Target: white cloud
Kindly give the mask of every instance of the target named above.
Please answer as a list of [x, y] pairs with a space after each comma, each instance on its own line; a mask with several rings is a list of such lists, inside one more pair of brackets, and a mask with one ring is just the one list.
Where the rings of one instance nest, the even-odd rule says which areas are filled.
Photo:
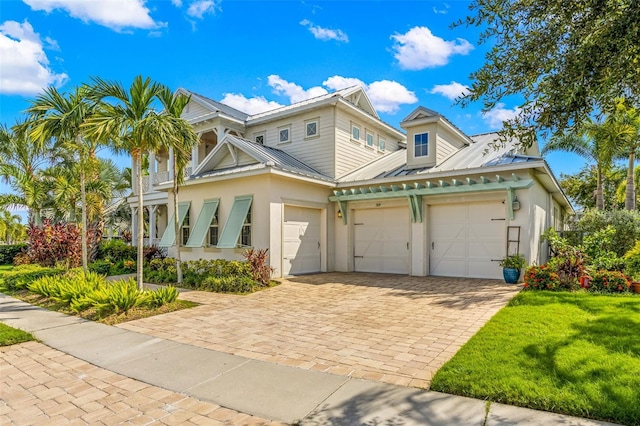
[[273, 88], [273, 89], [276, 94], [284, 95], [289, 98], [291, 103], [299, 102], [304, 100], [323, 95], [328, 93], [326, 89], [316, 86], [305, 90], [300, 86], [294, 83], [289, 82], [276, 75], [268, 75], [268, 85]]
[[[31, 95], [39, 93], [45, 86], [60, 86], [69, 79], [66, 73], [57, 74], [50, 68], [48, 59], [43, 49], [43, 42], [26, 19], [22, 24], [15, 21], [7, 21], [0, 25], [0, 68], [2, 72], [0, 76], [0, 94], [14, 94]], [[57, 46], [54, 40], [48, 39], [46, 44]]]
[[[267, 84], [273, 89], [274, 93], [288, 97], [291, 104], [330, 93], [327, 89], [332, 90], [338, 90], [359, 85], [363, 87], [374, 107], [377, 111], [387, 113], [396, 113], [401, 104], [411, 104], [419, 101], [413, 92], [397, 82], [386, 80], [376, 81], [366, 85], [361, 79], [340, 76], [336, 75], [328, 78], [321, 84], [325, 87], [316, 86], [306, 89], [297, 84], [287, 81], [276, 75], [269, 75]], [[226, 93], [221, 102], [250, 114], [255, 114], [284, 106], [261, 96], [248, 98], [241, 94]]]
[[418, 100], [414, 93], [396, 81], [382, 80], [371, 83], [365, 90], [377, 112], [394, 113], [398, 111], [400, 104], [412, 104], [418, 102]]
[[171, 2], [174, 6], [178, 7], [182, 7], [182, 1], [180, 0], [171, 0]]
[[334, 90], [339, 90], [357, 85], [362, 86], [374, 107], [378, 112], [395, 113], [401, 104], [410, 104], [418, 102], [414, 92], [410, 91], [398, 82], [386, 80], [377, 81], [367, 84], [359, 79], [339, 76], [335, 75], [322, 82], [324, 86]]
[[440, 94], [444, 96], [453, 101], [457, 98], [464, 96], [470, 93], [469, 87], [452, 80], [450, 84], [436, 85], [431, 89], [429, 93], [434, 94]]
[[495, 108], [487, 112], [482, 114], [483, 118], [488, 124], [492, 129], [501, 129], [503, 126], [503, 122], [515, 118], [520, 112], [522, 108], [516, 107], [512, 109], [506, 109], [504, 103], [498, 103]]
[[313, 34], [315, 38], [323, 41], [334, 40], [344, 42], [349, 42], [348, 35], [339, 29], [333, 29], [325, 28], [315, 25], [309, 20], [305, 19], [300, 22], [300, 25], [307, 27], [309, 31]]
[[59, 9], [67, 11], [71, 17], [80, 19], [85, 22], [94, 22], [100, 25], [119, 31], [125, 28], [130, 28], [153, 29], [165, 26], [167, 24], [154, 21], [149, 14], [150, 10], [144, 6], [144, 0], [101, 0], [97, 1], [83, 0], [22, 0], [34, 10], [38, 11], [42, 10], [48, 13], [54, 10]]
[[216, 9], [216, 5], [215, 1], [211, 0], [198, 0], [190, 4], [187, 10], [187, 15], [195, 18], [202, 19], [205, 14], [215, 14]]
[[438, 8], [434, 6], [433, 8], [433, 12], [436, 14], [447, 14], [450, 7], [450, 5], [446, 3], [444, 3], [443, 8], [439, 9]]
[[223, 103], [251, 115], [275, 109], [284, 106], [274, 101], [269, 101], [265, 98], [261, 96], [252, 98], [246, 98], [243, 94], [226, 93], [221, 101]]
[[473, 49], [473, 45], [464, 39], [460, 38], [454, 41], [447, 41], [442, 38], [433, 35], [430, 29], [426, 27], [414, 27], [405, 34], [395, 34], [390, 37], [395, 41], [393, 48], [395, 57], [402, 68], [410, 70], [419, 70], [441, 66], [447, 64], [450, 56], [455, 54], [466, 55]]
[[324, 86], [334, 90], [339, 90], [359, 85], [363, 87], [368, 86], [364, 82], [359, 79], [355, 78], [349, 78], [335, 75], [329, 78], [322, 83]]

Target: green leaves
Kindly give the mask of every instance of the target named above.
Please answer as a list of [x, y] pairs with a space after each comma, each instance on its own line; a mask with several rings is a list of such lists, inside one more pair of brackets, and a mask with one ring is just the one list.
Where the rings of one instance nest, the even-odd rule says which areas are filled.
[[474, 14], [455, 25], [481, 26], [480, 44], [490, 42], [494, 45], [487, 54], [485, 65], [470, 75], [473, 81], [470, 93], [462, 101], [463, 106], [473, 101], [483, 101], [483, 111], [488, 111], [507, 96], [518, 95], [524, 98], [520, 115], [505, 123], [504, 135], [525, 137], [523, 145], [529, 145], [538, 130], [561, 133], [612, 105], [617, 97], [625, 96], [636, 106], [640, 100], [640, 3], [634, 0], [590, 0], [571, 2], [560, 0], [540, 1], [522, 0], [475, 0], [470, 7]]

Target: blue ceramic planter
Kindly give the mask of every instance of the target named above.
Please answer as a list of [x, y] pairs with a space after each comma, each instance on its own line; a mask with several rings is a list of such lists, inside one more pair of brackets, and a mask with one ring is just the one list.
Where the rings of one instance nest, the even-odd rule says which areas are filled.
[[510, 268], [503, 268], [503, 275], [505, 282], [511, 284], [515, 284], [518, 282], [520, 275], [520, 269]]

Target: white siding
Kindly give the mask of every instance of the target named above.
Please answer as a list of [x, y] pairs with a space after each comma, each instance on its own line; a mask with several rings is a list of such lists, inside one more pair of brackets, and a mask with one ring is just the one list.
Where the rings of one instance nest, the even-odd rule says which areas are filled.
[[[303, 114], [272, 121], [268, 123], [249, 127], [246, 132], [249, 138], [253, 140], [254, 134], [266, 131], [266, 135], [264, 145], [280, 149], [322, 173], [331, 177], [335, 177], [334, 150], [334, 128], [332, 106], [312, 111]], [[319, 136], [305, 138], [305, 121], [318, 119]], [[285, 143], [279, 143], [279, 136], [278, 129], [289, 125], [291, 130], [290, 137], [291, 142]]]
[[216, 170], [228, 168], [236, 166], [240, 166], [257, 163], [257, 161], [253, 158], [241, 151], [237, 151], [237, 157], [238, 161], [236, 165], [236, 163], [232, 156], [228, 154], [217, 164], [215, 168]]
[[199, 103], [193, 100], [191, 100], [182, 115], [182, 119], [189, 120], [196, 118], [201, 117], [212, 112], [210, 110]]
[[438, 133], [437, 137], [436, 156], [436, 164], [439, 164], [459, 149], [443, 138]]
[[[363, 165], [381, 156], [385, 152], [392, 152], [398, 149], [398, 138], [392, 134], [388, 133], [384, 126], [377, 124], [374, 120], [363, 115], [356, 116], [342, 109], [336, 109], [335, 143], [336, 149], [336, 167], [335, 176], [340, 177]], [[351, 133], [352, 123], [356, 125], [360, 128], [360, 139], [357, 143], [351, 139]], [[366, 146], [366, 132], [374, 134], [374, 148]], [[385, 151], [380, 152], [377, 145], [380, 138], [385, 139]]]

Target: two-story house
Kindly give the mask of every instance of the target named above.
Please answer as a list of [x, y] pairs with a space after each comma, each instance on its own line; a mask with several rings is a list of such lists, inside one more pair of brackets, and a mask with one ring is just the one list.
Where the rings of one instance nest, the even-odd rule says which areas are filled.
[[[512, 142], [497, 150], [489, 146], [497, 137], [496, 133], [468, 136], [439, 113], [420, 106], [401, 122], [404, 133], [381, 120], [361, 87], [353, 87], [252, 116], [181, 88], [192, 98], [183, 116], [200, 136], [201, 144], [194, 149], [184, 185], [180, 187], [178, 213], [181, 232], [176, 237], [173, 223], [171, 152], [149, 153], [151, 168], [146, 181], [145, 207], [149, 213], [150, 239], [169, 249], [169, 255], [180, 249], [182, 259], [216, 258], [239, 259], [246, 247], [269, 248], [269, 262], [279, 276], [327, 271], [354, 271], [484, 278], [501, 278], [499, 260], [507, 254], [522, 253], [532, 262], [544, 262], [547, 254], [539, 236], [549, 227], [561, 228], [565, 216], [573, 210], [536, 146], [520, 153]], [[135, 212], [137, 200], [134, 196], [128, 201]]]

